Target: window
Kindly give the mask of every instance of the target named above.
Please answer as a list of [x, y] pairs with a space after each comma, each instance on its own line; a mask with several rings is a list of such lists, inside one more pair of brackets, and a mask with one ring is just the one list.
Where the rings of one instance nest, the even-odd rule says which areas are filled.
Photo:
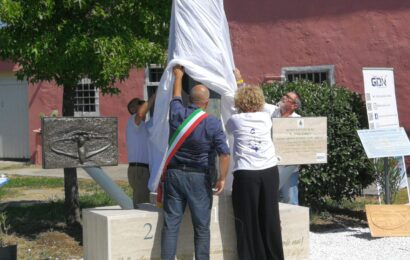
[[[149, 65], [148, 65], [145, 71], [145, 81], [144, 96], [145, 100], [147, 100], [155, 93], [157, 88], [159, 85], [164, 69], [161, 65], [151, 64]], [[153, 114], [154, 106], [152, 106], [150, 112], [150, 116], [154, 115]]]
[[291, 67], [286, 67], [282, 68], [282, 77], [287, 81], [292, 82], [298, 80], [307, 80], [311, 81], [315, 83], [321, 83], [326, 82], [331, 85], [335, 85], [334, 74], [334, 65], [323, 65], [319, 66], [313, 66]]
[[82, 79], [78, 84], [75, 92], [74, 107], [74, 111], [75, 109], [74, 115], [79, 117], [84, 116], [100, 116], [99, 107], [99, 91], [92, 82], [88, 79]]

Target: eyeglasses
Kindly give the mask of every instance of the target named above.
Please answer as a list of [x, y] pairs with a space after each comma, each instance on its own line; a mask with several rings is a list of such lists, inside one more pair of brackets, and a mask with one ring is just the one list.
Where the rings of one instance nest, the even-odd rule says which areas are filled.
[[284, 101], [288, 101], [292, 103], [292, 104], [296, 104], [296, 100], [294, 99], [290, 96], [288, 95], [290, 94], [287, 94], [283, 96], [282, 99]]

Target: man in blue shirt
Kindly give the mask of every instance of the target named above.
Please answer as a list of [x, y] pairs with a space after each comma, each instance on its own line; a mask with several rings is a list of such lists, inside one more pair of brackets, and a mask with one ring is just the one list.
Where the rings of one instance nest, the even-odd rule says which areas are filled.
[[[161, 260], [175, 260], [179, 228], [187, 203], [190, 209], [194, 230], [195, 260], [209, 260], [210, 244], [210, 218], [212, 202], [212, 194], [211, 177], [209, 173], [209, 157], [215, 150], [219, 156], [219, 176], [214, 190], [215, 194], [220, 194], [224, 187], [229, 164], [229, 149], [226, 142], [226, 137], [223, 131], [221, 122], [215, 117], [210, 115], [200, 122], [193, 131], [186, 139], [170, 161], [167, 168], [164, 186], [164, 223], [162, 231], [161, 252]], [[175, 78], [173, 92], [173, 98], [170, 104], [169, 124], [171, 137], [186, 118], [199, 108], [205, 111], [209, 100], [209, 90], [203, 85], [194, 86], [190, 93], [190, 100], [191, 104], [185, 107], [182, 102], [182, 78], [185, 72], [181, 66], [175, 66], [173, 70]]]

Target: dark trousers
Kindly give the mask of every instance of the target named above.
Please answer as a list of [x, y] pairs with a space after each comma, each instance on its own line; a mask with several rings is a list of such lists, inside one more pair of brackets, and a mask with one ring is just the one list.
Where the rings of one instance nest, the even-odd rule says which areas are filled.
[[190, 172], [174, 169], [168, 169], [166, 173], [166, 178], [164, 188], [164, 224], [162, 229], [161, 250], [161, 260], [173, 260], [175, 259], [179, 229], [184, 213], [187, 203], [191, 213], [191, 217], [194, 228], [195, 260], [209, 260], [210, 248], [210, 218], [212, 203], [212, 193], [210, 175], [205, 173]]
[[277, 166], [262, 170], [239, 170], [234, 172], [234, 176], [232, 196], [233, 206], [235, 218], [235, 224], [237, 236], [237, 247], [239, 259], [244, 260], [261, 260], [284, 259], [280, 223], [278, 199], [278, 191], [279, 179], [278, 170]]

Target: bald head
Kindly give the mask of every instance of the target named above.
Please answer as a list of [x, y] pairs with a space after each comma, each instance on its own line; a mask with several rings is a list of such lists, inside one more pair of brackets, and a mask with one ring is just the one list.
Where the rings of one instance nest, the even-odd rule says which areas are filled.
[[203, 85], [197, 85], [193, 87], [190, 92], [190, 99], [191, 103], [193, 103], [201, 107], [204, 105], [206, 105], [209, 99], [210, 93], [207, 87]]

